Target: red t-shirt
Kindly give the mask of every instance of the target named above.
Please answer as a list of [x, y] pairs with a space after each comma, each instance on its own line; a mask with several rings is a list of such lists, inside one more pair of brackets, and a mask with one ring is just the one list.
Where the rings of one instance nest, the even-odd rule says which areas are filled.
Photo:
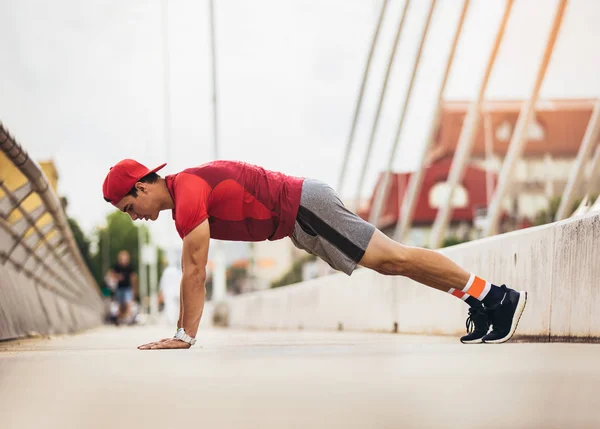
[[184, 170], [179, 173], [164, 177], [175, 206], [172, 213], [179, 235], [183, 238], [205, 220], [209, 219], [211, 238], [234, 241], [257, 241], [281, 239], [292, 234], [300, 202], [303, 178], [289, 176], [246, 163], [234, 161], [214, 161], [200, 166]]

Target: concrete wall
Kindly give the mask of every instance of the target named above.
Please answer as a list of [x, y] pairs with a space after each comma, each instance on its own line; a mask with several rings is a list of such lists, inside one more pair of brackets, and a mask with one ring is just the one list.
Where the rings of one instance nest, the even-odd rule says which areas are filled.
[[0, 339], [7, 339], [21, 337], [36, 333], [43, 334], [53, 334], [74, 332], [93, 327], [102, 323], [102, 314], [95, 305], [91, 305], [76, 299], [71, 300], [64, 296], [59, 295], [39, 284], [37, 280], [16, 269], [9, 264], [0, 265]]
[[[444, 249], [440, 251], [466, 269], [498, 285], [504, 283], [514, 288], [529, 291], [528, 303], [517, 332], [517, 336], [548, 340], [587, 341], [600, 338], [600, 215], [592, 214], [577, 218], [480, 240]], [[238, 296], [229, 300], [229, 325], [238, 328], [354, 330], [409, 333], [458, 335], [465, 332], [466, 305], [450, 295], [425, 287], [403, 277], [387, 277], [365, 269], [358, 269], [351, 277], [337, 274], [278, 289]]]

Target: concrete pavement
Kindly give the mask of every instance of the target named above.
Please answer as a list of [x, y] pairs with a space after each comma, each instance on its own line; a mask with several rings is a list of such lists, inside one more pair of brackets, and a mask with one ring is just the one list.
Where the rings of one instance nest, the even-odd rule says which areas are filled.
[[461, 345], [456, 338], [337, 332], [275, 331], [269, 332], [201, 329], [198, 344], [188, 351], [138, 351], [136, 345], [173, 335], [173, 329], [163, 327], [103, 328], [76, 335], [0, 342], [0, 427], [5, 428], [207, 428], [496, 428], [600, 428], [600, 344], [547, 344]]

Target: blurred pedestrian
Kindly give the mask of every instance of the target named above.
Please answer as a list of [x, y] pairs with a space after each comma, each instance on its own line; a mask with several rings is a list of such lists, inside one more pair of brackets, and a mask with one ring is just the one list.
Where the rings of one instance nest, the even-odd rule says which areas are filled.
[[128, 251], [123, 250], [119, 252], [116, 264], [109, 270], [108, 277], [112, 278], [116, 283], [116, 287], [115, 296], [118, 307], [118, 312], [116, 320], [117, 324], [130, 323], [134, 320], [132, 312], [134, 299], [137, 294], [136, 292], [137, 277], [130, 260], [130, 255]]
[[163, 272], [159, 284], [159, 288], [164, 300], [164, 314], [169, 323], [175, 324], [178, 320], [180, 307], [180, 289], [182, 274], [180, 267], [179, 257], [175, 251], [170, 251], [168, 257], [168, 265]]

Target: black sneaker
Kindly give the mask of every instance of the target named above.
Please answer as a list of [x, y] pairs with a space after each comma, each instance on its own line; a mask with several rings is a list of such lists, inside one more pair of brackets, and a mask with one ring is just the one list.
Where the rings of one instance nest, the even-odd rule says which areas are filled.
[[469, 307], [469, 315], [466, 321], [467, 335], [461, 337], [460, 341], [465, 344], [472, 344], [483, 343], [482, 339], [488, 332], [490, 325], [490, 321], [488, 315], [482, 306], [480, 307]]
[[519, 321], [526, 304], [527, 297], [527, 293], [523, 291], [519, 292], [502, 285], [501, 287], [504, 292], [503, 300], [497, 305], [491, 308], [486, 308], [486, 312], [488, 312], [492, 326], [492, 331], [482, 338], [484, 343], [502, 343], [507, 341], [512, 337], [516, 330]]

